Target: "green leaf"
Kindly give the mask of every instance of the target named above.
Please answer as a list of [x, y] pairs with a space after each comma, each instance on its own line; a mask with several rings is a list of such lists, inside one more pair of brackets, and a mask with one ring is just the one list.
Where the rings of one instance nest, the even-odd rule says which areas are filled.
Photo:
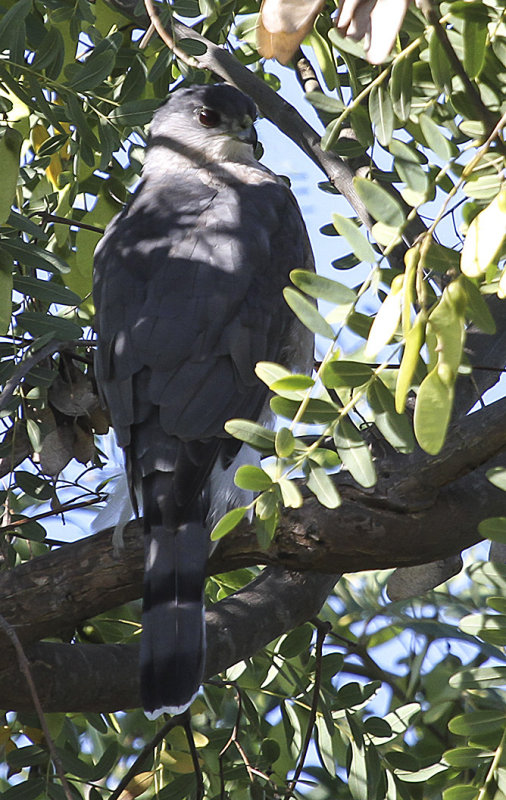
[[489, 481], [495, 486], [503, 491], [506, 491], [506, 468], [498, 466], [490, 469], [486, 472], [486, 476]]
[[414, 439], [411, 424], [406, 414], [398, 414], [395, 409], [394, 399], [390, 391], [378, 377], [369, 387], [367, 395], [370, 406], [374, 414], [374, 421], [377, 427], [388, 442], [400, 452], [408, 453], [414, 449]]
[[32, 473], [25, 471], [19, 470], [14, 473], [17, 486], [29, 496], [41, 501], [50, 500], [54, 494], [54, 488], [50, 482]]
[[234, 481], [239, 488], [256, 492], [268, 489], [272, 484], [272, 480], [268, 474], [262, 469], [258, 467], [250, 465], [242, 465], [236, 471]]
[[456, 251], [437, 243], [431, 241], [429, 248], [425, 256], [425, 263], [428, 268], [442, 274], [446, 273], [451, 269], [458, 269], [460, 258], [460, 254]]
[[416, 439], [423, 450], [432, 455], [438, 454], [444, 443], [453, 405], [454, 391], [453, 383], [449, 383], [441, 379], [436, 365], [422, 381], [417, 395], [414, 416], [414, 428]]
[[311, 644], [313, 633], [313, 629], [311, 625], [307, 623], [289, 632], [279, 646], [279, 651], [280, 655], [288, 659], [293, 658], [308, 650]]
[[[276, 492], [268, 490], [262, 493], [256, 498], [255, 507], [255, 511], [260, 520], [264, 521], [275, 518], [278, 508], [278, 497]], [[269, 540], [273, 537], [270, 535]]]
[[450, 677], [449, 681], [449, 685], [460, 690], [472, 689], [474, 688], [481, 689], [491, 687], [495, 687], [502, 688], [506, 683], [506, 666], [496, 666], [492, 667], [487, 667], [467, 668], [458, 672]]
[[424, 171], [421, 165], [421, 158], [419, 153], [404, 142], [393, 140], [390, 145], [390, 151], [395, 158], [394, 164], [397, 172], [400, 178], [412, 192], [412, 197], [416, 204], [421, 203], [427, 197], [429, 189], [429, 177], [428, 173]]
[[463, 44], [463, 59], [464, 67], [470, 79], [478, 78], [483, 68], [485, 61], [488, 32], [488, 14], [484, 20], [474, 20], [468, 17], [464, 19], [462, 32]]
[[119, 106], [115, 107], [108, 117], [114, 123], [123, 126], [141, 126], [147, 124], [151, 119], [154, 112], [160, 104], [159, 99], [141, 98], [140, 99], [123, 103]]
[[274, 432], [256, 423], [249, 420], [239, 419], [233, 419], [226, 422], [224, 427], [227, 433], [238, 439], [247, 443], [259, 451], [272, 452], [274, 448], [275, 435]]
[[506, 187], [503, 187], [490, 204], [473, 219], [468, 230], [461, 256], [461, 271], [470, 278], [480, 277], [485, 274], [489, 266], [497, 261], [506, 235]]
[[372, 736], [380, 738], [386, 738], [392, 736], [392, 729], [386, 720], [382, 718], [374, 716], [371, 716], [364, 721], [364, 728], [365, 732]]
[[406, 400], [408, 393], [412, 387], [412, 384], [419, 361], [419, 354], [425, 340], [425, 332], [427, 317], [426, 312], [422, 310], [418, 314], [414, 321], [412, 326], [405, 339], [405, 343], [404, 350], [397, 377], [395, 393], [395, 407], [397, 412], [400, 413], [404, 412]]
[[331, 114], [337, 116], [342, 112], [345, 106], [343, 102], [336, 97], [330, 97], [326, 95], [321, 91], [313, 91], [305, 93], [305, 100], [309, 102], [313, 107], [328, 114]]
[[388, 345], [396, 333], [400, 324], [403, 298], [403, 289], [402, 276], [396, 276], [395, 282], [401, 277], [400, 283], [393, 283], [390, 290], [379, 309], [373, 321], [369, 334], [364, 352], [365, 358], [370, 359], [374, 358], [386, 345]]
[[363, 261], [369, 263], [375, 263], [378, 257], [371, 244], [361, 232], [358, 226], [353, 220], [336, 213], [332, 215], [334, 227], [340, 235], [345, 237], [359, 261]]
[[82, 62], [71, 63], [65, 68], [65, 72], [73, 89], [77, 92], [84, 91], [88, 92], [95, 88], [110, 75], [114, 68], [118, 47], [122, 39], [122, 35], [113, 35], [104, 39], [93, 49], [88, 57]]
[[450, 161], [456, 154], [456, 150], [455, 145], [444, 136], [436, 123], [426, 114], [421, 114], [419, 120], [421, 130], [429, 148], [444, 161]]
[[404, 211], [399, 203], [383, 186], [361, 177], [354, 177], [353, 182], [354, 186], [359, 196], [366, 206], [370, 214], [378, 221], [392, 228], [399, 228], [404, 224], [405, 218]]
[[451, 733], [464, 736], [474, 737], [497, 730], [502, 730], [506, 724], [506, 715], [501, 711], [490, 711], [474, 711], [457, 716], [449, 721], [448, 726]]
[[365, 384], [373, 377], [373, 370], [369, 365], [359, 362], [338, 359], [327, 362], [322, 369], [321, 377], [324, 384], [327, 388], [356, 388]]
[[404, 782], [411, 783], [424, 783], [435, 775], [449, 771], [445, 765], [437, 763], [418, 770], [415, 772], [406, 772], [396, 771], [396, 776]]
[[301, 374], [291, 374], [277, 380], [270, 384], [271, 390], [282, 395], [286, 392], [300, 392], [304, 393], [315, 385], [314, 380], [308, 376]]
[[368, 800], [369, 796], [368, 787], [368, 774], [369, 774], [367, 762], [365, 756], [365, 748], [358, 743], [353, 738], [350, 743], [352, 755], [348, 778], [348, 786], [351, 796], [354, 800]]
[[483, 296], [477, 286], [469, 279], [462, 277], [460, 279], [467, 295], [467, 305], [466, 314], [474, 324], [478, 327], [485, 333], [493, 335], [496, 331], [496, 324], [494, 319]]
[[69, 306], [79, 306], [81, 300], [80, 296], [66, 287], [58, 284], [55, 281], [45, 280], [29, 276], [16, 275], [14, 278], [14, 289], [29, 297], [33, 297], [44, 302], [52, 303]]
[[287, 368], [273, 362], [258, 362], [255, 368], [255, 373], [266, 385], [270, 387], [272, 383], [284, 377], [290, 376], [292, 373]]
[[46, 779], [42, 778], [29, 778], [31, 779], [12, 786], [2, 792], [2, 800], [39, 800], [43, 795], [46, 785]]
[[474, 800], [478, 797], [479, 791], [479, 787], [474, 787], [466, 784], [464, 785], [455, 785], [443, 791], [443, 800]]
[[7, 126], [2, 130], [3, 134], [0, 139], [0, 167], [2, 178], [0, 189], [0, 225], [5, 224], [9, 217], [11, 212], [11, 207], [15, 197], [16, 190], [19, 171], [21, 147], [23, 142], [23, 138], [19, 131], [13, 128]]
[[217, 541], [236, 527], [243, 518], [247, 511], [247, 507], [239, 507], [231, 510], [225, 514], [217, 524], [216, 524], [211, 532], [210, 537], [212, 541]]
[[2, 241], [2, 249], [8, 252], [11, 257], [25, 266], [29, 266], [52, 272], [68, 273], [70, 269], [67, 263], [54, 253], [41, 248], [36, 245], [27, 243], [19, 239], [8, 239], [4, 238]]
[[381, 145], [387, 147], [391, 140], [394, 128], [394, 113], [392, 101], [390, 96], [382, 84], [372, 87], [369, 97], [369, 112], [371, 121], [374, 127], [376, 136]]
[[32, 9], [32, 0], [19, 0], [15, 3], [2, 15], [0, 22], [0, 46], [4, 49], [8, 49], [12, 43], [14, 33], [22, 24]]
[[188, 54], [196, 57], [204, 55], [207, 51], [207, 46], [205, 42], [191, 38], [183, 38], [178, 40], [178, 45], [184, 52]]
[[344, 466], [358, 483], [366, 488], [374, 486], [377, 480], [375, 468], [369, 448], [363, 439], [359, 431], [349, 418], [343, 416], [334, 432], [334, 442], [338, 453]]
[[275, 445], [276, 454], [281, 458], [287, 458], [291, 456], [296, 446], [296, 440], [291, 431], [286, 427], [282, 427], [276, 432]]
[[283, 291], [283, 295], [287, 303], [299, 319], [310, 331], [323, 337], [333, 340], [335, 335], [332, 328], [319, 312], [313, 303], [308, 300], [300, 293], [290, 287], [286, 287]]
[[339, 305], [353, 305], [356, 300], [356, 293], [350, 288], [334, 280], [318, 275], [307, 270], [293, 270], [290, 274], [290, 278], [295, 285], [302, 291], [314, 298], [318, 298]]
[[[324, 424], [329, 423], [336, 419], [339, 414], [339, 410], [337, 406], [331, 402], [320, 399], [312, 399], [308, 402], [304, 412], [300, 421], [309, 424]], [[290, 420], [294, 418], [300, 407], [300, 401], [288, 399], [278, 396], [271, 398], [270, 404], [272, 411], [276, 414]]]
[[438, 37], [435, 29], [433, 28], [430, 33], [429, 38], [429, 63], [435, 85], [441, 90], [448, 90], [452, 86], [453, 69], [450, 63], [447, 55]]
[[261, 745], [261, 749], [262, 755], [271, 766], [276, 760], [277, 761], [281, 754], [280, 745], [273, 739], [267, 738], [262, 741]]
[[2, 254], [0, 250], [0, 336], [6, 334], [9, 329], [12, 312], [12, 300], [11, 300], [13, 285], [13, 276], [10, 262], [3, 263]]
[[493, 517], [484, 520], [478, 524], [478, 528], [480, 535], [484, 538], [499, 542], [506, 543], [506, 517]]
[[443, 757], [445, 762], [451, 766], [467, 769], [473, 769], [478, 767], [482, 764], [484, 760], [491, 760], [494, 754], [490, 752], [484, 752], [481, 748], [469, 747], [461, 747], [453, 748], [444, 752]]
[[498, 614], [470, 614], [461, 619], [459, 627], [466, 633], [474, 637], [478, 636], [483, 640], [492, 644], [502, 646], [506, 644], [506, 615]]
[[298, 487], [294, 481], [282, 477], [276, 482], [281, 491], [282, 499], [284, 506], [288, 507], [297, 508], [301, 507], [303, 503], [303, 497]]
[[411, 57], [394, 60], [389, 87], [394, 111], [399, 120], [403, 123], [408, 120], [411, 108], [411, 102], [413, 87], [413, 61]]
[[52, 338], [66, 340], [79, 339], [82, 334], [81, 327], [70, 320], [38, 312], [26, 311], [16, 317], [16, 321], [19, 326], [28, 331], [36, 338], [50, 333]]
[[320, 503], [327, 508], [337, 508], [341, 503], [341, 499], [331, 479], [327, 474], [324, 469], [314, 462], [309, 461], [308, 466], [309, 473], [306, 482], [308, 487], [315, 495]]

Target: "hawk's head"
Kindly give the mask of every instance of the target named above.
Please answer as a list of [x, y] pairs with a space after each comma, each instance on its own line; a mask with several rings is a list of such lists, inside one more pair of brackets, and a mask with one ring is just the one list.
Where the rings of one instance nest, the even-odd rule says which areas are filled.
[[[161, 147], [169, 151], [183, 155], [196, 163], [228, 161], [251, 162], [257, 138], [253, 123], [256, 118], [256, 107], [251, 99], [232, 86], [224, 84], [196, 86], [174, 91], [156, 112], [151, 125], [148, 148]], [[158, 159], [161, 153], [157, 152]]]

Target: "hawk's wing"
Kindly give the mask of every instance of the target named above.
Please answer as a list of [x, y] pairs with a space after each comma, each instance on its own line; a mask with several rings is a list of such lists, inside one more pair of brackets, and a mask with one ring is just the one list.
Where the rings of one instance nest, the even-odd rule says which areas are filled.
[[[211, 187], [194, 178], [184, 181], [178, 176], [179, 188], [160, 183], [156, 187], [141, 185], [129, 206], [118, 216], [106, 234], [96, 256], [96, 297], [101, 345], [97, 366], [99, 381], [109, 406], [120, 446], [128, 447], [132, 440], [132, 427], [147, 420], [153, 412], [164, 434], [185, 441], [224, 437], [224, 424], [229, 417], [258, 417], [267, 391], [253, 373], [256, 362], [262, 360], [298, 362], [297, 348], [307, 355], [309, 336], [282, 300], [282, 290], [289, 282], [289, 271], [313, 266], [305, 227], [296, 203], [288, 187], [267, 177], [262, 183]], [[149, 472], [163, 456], [163, 435], [144, 456], [143, 473]]]

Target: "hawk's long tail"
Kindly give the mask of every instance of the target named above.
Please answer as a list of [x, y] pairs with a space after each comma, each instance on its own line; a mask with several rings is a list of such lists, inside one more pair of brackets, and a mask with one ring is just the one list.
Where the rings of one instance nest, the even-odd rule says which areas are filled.
[[200, 520], [193, 518], [175, 524], [172, 509], [172, 475], [165, 472], [156, 472], [142, 479], [142, 487], [144, 511], [145, 553], [144, 591], [140, 663], [141, 671], [141, 693], [143, 705], [148, 715], [154, 718], [163, 712], [175, 714], [181, 713], [189, 706], [198, 690], [202, 679], [205, 655], [205, 630], [203, 616], [203, 592], [209, 547], [208, 533]]

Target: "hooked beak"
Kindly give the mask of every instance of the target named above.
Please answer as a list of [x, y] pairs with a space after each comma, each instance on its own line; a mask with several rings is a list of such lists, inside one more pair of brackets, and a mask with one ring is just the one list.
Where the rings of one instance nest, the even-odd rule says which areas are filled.
[[246, 127], [236, 133], [236, 138], [240, 141], [244, 143], [249, 144], [254, 148], [256, 147], [258, 140], [257, 134], [255, 129], [252, 123]]

